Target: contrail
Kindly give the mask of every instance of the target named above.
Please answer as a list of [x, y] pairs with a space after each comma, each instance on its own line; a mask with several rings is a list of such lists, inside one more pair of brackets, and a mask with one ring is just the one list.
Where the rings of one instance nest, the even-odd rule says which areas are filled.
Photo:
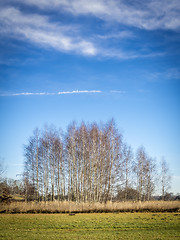
[[83, 94], [90, 93], [102, 93], [102, 91], [98, 90], [76, 90], [72, 91], [63, 91], [54, 93], [46, 92], [40, 92], [36, 93], [30, 92], [17, 93], [7, 94], [0, 94], [0, 96], [26, 96], [41, 95], [39, 96], [44, 95], [58, 95], [73, 94], [81, 94], [85, 93]]
[[118, 94], [122, 94], [126, 93], [126, 91], [114, 90], [107, 91], [97, 90], [75, 90], [71, 91], [67, 91], [51, 92], [36, 92], [38, 93], [33, 92], [29, 92], [15, 93], [4, 94], [0, 94], [0, 97], [17, 96], [36, 96], [53, 95], [58, 95], [75, 94], [88, 94], [105, 93], [109, 93], [113, 94], [117, 93]]
[[100, 93], [103, 91], [97, 90], [86, 90], [78, 91], [80, 90], [77, 90], [73, 91], [68, 91], [62, 92], [58, 92], [58, 95], [67, 94], [74, 94], [89, 93]]

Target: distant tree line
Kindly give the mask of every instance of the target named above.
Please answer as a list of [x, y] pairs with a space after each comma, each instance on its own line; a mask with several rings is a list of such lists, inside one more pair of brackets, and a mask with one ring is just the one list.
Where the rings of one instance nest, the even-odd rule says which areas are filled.
[[130, 146], [122, 140], [123, 138], [116, 127], [114, 120], [112, 120], [106, 124], [99, 125], [95, 123], [88, 125], [82, 122], [79, 126], [75, 123], [70, 124], [65, 134], [53, 127], [46, 126], [43, 130], [35, 129], [27, 144], [24, 147], [24, 154], [25, 158], [24, 165], [24, 179], [26, 200], [30, 200], [45, 201], [64, 200], [80, 202], [94, 201], [97, 202], [106, 202], [109, 200], [151, 200], [157, 185], [158, 180], [162, 190], [162, 198], [163, 200], [169, 188], [170, 181], [169, 170], [165, 160], [162, 161], [159, 180], [157, 177], [157, 167], [154, 159], [148, 156], [144, 147], [139, 147], [135, 157]]

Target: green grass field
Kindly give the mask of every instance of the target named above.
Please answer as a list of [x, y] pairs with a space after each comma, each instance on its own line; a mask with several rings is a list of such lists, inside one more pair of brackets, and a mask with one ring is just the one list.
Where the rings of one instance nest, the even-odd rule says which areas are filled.
[[27, 239], [31, 240], [34, 239], [48, 240], [59, 239], [97, 239], [146, 239], [144, 240], [153, 239], [159, 240], [162, 239], [180, 239], [180, 213], [98, 213], [82, 214], [83, 213], [70, 216], [67, 214], [0, 214], [0, 239], [16, 240], [17, 239]]

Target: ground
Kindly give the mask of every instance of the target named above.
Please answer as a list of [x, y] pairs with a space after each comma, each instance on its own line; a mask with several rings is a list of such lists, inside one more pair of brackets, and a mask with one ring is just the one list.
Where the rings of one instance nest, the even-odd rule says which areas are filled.
[[154, 239], [158, 240], [163, 239], [180, 239], [180, 213], [91, 213], [87, 214], [76, 214], [72, 216], [68, 214], [0, 214], [0, 239], [16, 240], [17, 239], [27, 239], [31, 240], [34, 239], [38, 240], [41, 239], [45, 240], [62, 239], [92, 239], [90, 240], [113, 239]]

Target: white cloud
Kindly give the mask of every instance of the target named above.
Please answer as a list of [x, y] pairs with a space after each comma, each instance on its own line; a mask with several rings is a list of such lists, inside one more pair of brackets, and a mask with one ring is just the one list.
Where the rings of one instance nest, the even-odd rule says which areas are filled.
[[152, 53], [148, 53], [134, 52], [132, 51], [126, 52], [122, 50], [118, 49], [99, 49], [99, 54], [100, 54], [104, 57], [110, 58], [114, 58], [126, 60], [131, 59], [144, 58], [159, 57], [164, 55], [164, 54], [160, 52]]
[[56, 95], [53, 93], [48, 93], [44, 92], [36, 93], [26, 92], [22, 92], [24, 93], [19, 93], [5, 94], [0, 94], [0, 96], [23, 96], [38, 95]]
[[13, 93], [7, 94], [0, 94], [1, 97], [5, 97], [12, 96], [10, 97], [17, 96], [36, 96], [53, 95], [62, 95], [79, 94], [94, 94], [105, 93], [120, 94], [124, 94], [128, 92], [121, 90], [111, 90], [107, 91], [97, 90], [74, 90], [72, 91], [67, 91], [53, 92], [55, 93], [51, 92], [40, 92], [36, 93], [32, 92]]
[[77, 90], [73, 91], [68, 91], [62, 92], [58, 92], [58, 95], [69, 94], [74, 94], [89, 93], [100, 93], [103, 91], [97, 90], [86, 90], [78, 91], [80, 90]]
[[146, 72], [145, 71], [144, 76], [147, 80], [155, 82], [158, 81], [164, 81], [168, 80], [166, 81], [173, 80], [180, 80], [180, 70], [176, 68], [169, 68], [164, 71], [160, 72]]
[[171, 68], [167, 70], [166, 74], [165, 74], [167, 79], [179, 79], [180, 81], [180, 70], [176, 68]]
[[133, 33], [129, 31], [124, 30], [122, 31], [117, 33], [113, 33], [104, 35], [97, 35], [98, 38], [107, 40], [110, 39], [122, 39], [133, 38], [134, 36], [134, 34]]
[[128, 92], [125, 91], [115, 90], [111, 90], [110, 93], [111, 93], [124, 94]]
[[33, 96], [40, 95], [38, 96], [47, 95], [58, 95], [73, 94], [80, 94], [95, 93], [102, 93], [102, 91], [98, 90], [76, 90], [72, 91], [63, 91], [54, 93], [46, 92], [41, 92], [37, 93], [29, 92], [18, 93], [6, 94], [0, 94], [0, 96], [31, 96], [35, 95]]
[[93, 0], [89, 1], [85, 0], [38, 0], [40, 1], [32, 0], [28, 0], [24, 1], [20, 0], [15, 0], [16, 2], [20, 2], [24, 4], [28, 4], [33, 5], [42, 9], [53, 9], [61, 11], [65, 11], [70, 13], [74, 15], [92, 15], [98, 18], [102, 19], [106, 21], [115, 21], [119, 23], [149, 30], [158, 29], [180, 29], [180, 7], [179, 0], [152, 0], [141, 2], [140, 4], [136, 1], [128, 3], [128, 0], [124, 1], [125, 0]]
[[[138, 51], [122, 50], [123, 46], [118, 43], [118, 47], [112, 47], [111, 39], [118, 41], [123, 39], [134, 38], [132, 31], [124, 30], [116, 32], [113, 31], [107, 35], [92, 33], [91, 37], [85, 36], [84, 38], [82, 29], [86, 27], [83, 23], [78, 21], [79, 25], [67, 24], [66, 25], [61, 22], [54, 22], [51, 18], [44, 15], [37, 14], [27, 13], [23, 12], [17, 8], [12, 6], [8, 6], [0, 8], [0, 34], [13, 38], [20, 39], [24, 41], [28, 41], [41, 47], [48, 48], [52, 48], [57, 51], [74, 53], [80, 55], [105, 57], [108, 58], [116, 58], [126, 60], [131, 59], [153, 57], [161, 56], [161, 53], [141, 53], [141, 50]], [[57, 1], [53, 0], [47, 0], [40, 1], [28, 0], [26, 1], [18, 0], [10, 1], [7, 2], [20, 2], [23, 4], [30, 4], [40, 8], [48, 10], [50, 8], [57, 12], [58, 11], [65, 11], [74, 15], [81, 15], [79, 14], [95, 16], [106, 21], [115, 21], [119, 23], [125, 24], [148, 29], [154, 28], [154, 24], [149, 25], [149, 21], [155, 21], [156, 22], [149, 12], [142, 9], [137, 9], [124, 3], [121, 1], [110, 0], [106, 3], [105, 0], [99, 0], [97, 1], [93, 0], [90, 2], [83, 0], [61, 0]], [[151, 4], [149, 8], [156, 8]], [[149, 20], [148, 19], [145, 15], [149, 16]]]
[[1, 34], [7, 34], [13, 37], [24, 39], [37, 44], [46, 46], [51, 47], [57, 50], [62, 51], [70, 51], [86, 55], [96, 55], [97, 51], [94, 44], [78, 36], [71, 36], [68, 32], [73, 32], [73, 26], [62, 26], [55, 23], [51, 23], [46, 16], [42, 16], [35, 14], [24, 14], [16, 8], [12, 7], [8, 7], [0, 9], [0, 17], [1, 25], [0, 30]]

